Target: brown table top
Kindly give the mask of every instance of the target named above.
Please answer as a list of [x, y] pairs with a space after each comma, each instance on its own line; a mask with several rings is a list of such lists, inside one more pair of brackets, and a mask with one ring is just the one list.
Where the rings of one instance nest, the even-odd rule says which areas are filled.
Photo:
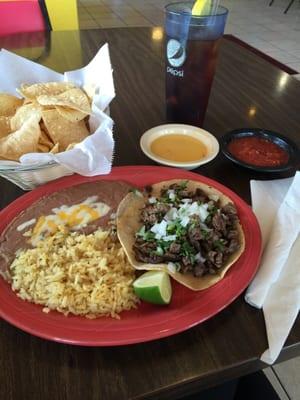
[[[120, 347], [88, 348], [64, 345], [40, 339], [23, 332], [4, 321], [0, 320], [0, 359], [2, 367], [0, 374], [1, 398], [10, 399], [96, 399], [174, 399], [263, 368], [264, 364], [258, 359], [267, 346], [267, 342], [262, 312], [250, 307], [241, 296], [231, 305], [211, 319], [183, 333], [164, 339], [146, 343]], [[38, 58], [41, 63], [59, 71], [79, 68], [89, 62], [100, 46], [107, 41], [110, 46], [117, 96], [111, 106], [111, 114], [115, 122], [116, 154], [113, 165], [153, 164], [139, 149], [139, 139], [142, 133], [149, 128], [165, 122], [163, 39], [151, 28], [123, 28], [74, 32], [52, 32], [47, 52], [36, 47], [40, 37], [36, 34], [18, 35], [0, 40], [0, 45], [32, 58]], [[230, 130], [242, 127], [258, 127], [277, 131], [291, 138], [300, 146], [300, 83], [287, 74], [248, 50], [223, 38], [217, 72], [212, 91], [204, 127], [218, 137]], [[235, 191], [250, 203], [249, 180], [291, 176], [292, 172], [273, 176], [251, 172], [232, 164], [220, 154], [214, 161], [194, 171], [217, 180]], [[300, 319], [298, 318], [278, 361], [300, 355]], [[3, 207], [23, 192], [8, 181], [0, 179], [1, 193], [0, 206]]]

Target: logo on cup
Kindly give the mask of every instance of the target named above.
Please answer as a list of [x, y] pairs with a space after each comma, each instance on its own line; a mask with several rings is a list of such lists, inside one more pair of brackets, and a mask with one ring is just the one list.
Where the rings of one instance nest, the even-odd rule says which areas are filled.
[[186, 53], [185, 49], [180, 42], [174, 39], [170, 39], [167, 44], [167, 56], [169, 64], [174, 67], [179, 67], [183, 65], [185, 61], [186, 57]]

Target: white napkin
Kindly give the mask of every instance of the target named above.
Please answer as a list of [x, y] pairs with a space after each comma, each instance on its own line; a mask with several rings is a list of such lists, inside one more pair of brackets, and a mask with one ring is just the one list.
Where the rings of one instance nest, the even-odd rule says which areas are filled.
[[248, 303], [258, 308], [263, 308], [267, 332], [269, 347], [263, 354], [261, 358], [264, 362], [271, 364], [275, 361], [279, 354], [298, 314], [300, 303], [300, 240], [299, 236], [300, 228], [300, 172], [297, 172], [294, 178], [269, 181], [251, 181], [251, 190], [253, 209], [259, 221], [263, 238], [264, 251], [260, 268], [248, 289], [245, 298]]
[[[9, 162], [9, 165], [21, 166], [22, 165], [33, 165], [55, 161], [67, 169], [85, 176], [90, 176], [110, 173], [114, 146], [113, 134], [112, 136], [113, 121], [107, 114], [107, 108], [115, 95], [108, 45], [104, 44], [100, 49], [88, 65], [83, 68], [61, 74], [3, 49], [0, 52], [0, 74], [6, 78], [0, 81], [0, 92], [6, 92], [14, 95], [18, 95], [16, 89], [23, 83], [33, 83], [57, 81], [70, 81], [84, 88], [89, 95], [93, 97], [92, 108], [92, 114], [89, 120], [90, 126], [93, 133], [71, 150], [56, 154], [44, 153], [29, 153], [24, 155], [20, 158], [20, 162]], [[7, 161], [0, 161], [0, 168], [4, 168], [8, 165]]]

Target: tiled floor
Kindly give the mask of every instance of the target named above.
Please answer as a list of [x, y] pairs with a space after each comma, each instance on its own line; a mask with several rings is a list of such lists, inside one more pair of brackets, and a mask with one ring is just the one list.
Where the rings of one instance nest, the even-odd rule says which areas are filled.
[[[296, 0], [287, 14], [282, 13], [288, 4], [288, 0], [275, 0], [270, 8], [268, 0], [221, 0], [221, 3], [229, 9], [229, 16], [226, 28], [226, 33], [231, 33], [286, 65], [299, 72], [298, 78], [300, 79], [300, 2]], [[81, 29], [135, 26], [149, 26], [162, 25], [164, 18], [163, 6], [171, 0], [78, 0], [80, 24]]]
[[[226, 28], [226, 32], [234, 35], [277, 60], [299, 72], [295, 77], [300, 80], [300, 1], [296, 0], [287, 14], [282, 13], [290, 0], [275, 0], [272, 6], [268, 6], [270, 0], [221, 0], [221, 4], [229, 8], [229, 17]], [[78, 0], [80, 29], [138, 26], [155, 26], [163, 24], [164, 16], [163, 6], [172, 0]], [[281, 400], [300, 400], [300, 357], [265, 370], [267, 377], [276, 389]]]

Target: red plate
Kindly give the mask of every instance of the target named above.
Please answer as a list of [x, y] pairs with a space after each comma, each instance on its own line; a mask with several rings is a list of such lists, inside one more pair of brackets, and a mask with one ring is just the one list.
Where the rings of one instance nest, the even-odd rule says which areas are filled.
[[224, 278], [211, 288], [198, 292], [194, 292], [173, 281], [173, 295], [171, 304], [167, 306], [156, 306], [143, 303], [135, 310], [123, 312], [120, 320], [105, 317], [93, 320], [89, 320], [82, 317], [70, 316], [66, 317], [57, 312], [43, 313], [42, 307], [19, 299], [6, 282], [0, 278], [0, 316], [15, 326], [27, 332], [37, 336], [59, 342], [77, 345], [92, 346], [116, 346], [148, 341], [169, 336], [188, 329], [210, 318], [227, 306], [246, 288], [256, 271], [259, 263], [261, 251], [261, 235], [257, 221], [250, 207], [238, 196], [226, 187], [206, 177], [189, 172], [172, 168], [145, 166], [114, 167], [112, 173], [106, 176], [100, 176], [89, 178], [75, 175], [57, 180], [24, 195], [12, 203], [0, 213], [0, 233], [9, 222], [23, 210], [42, 196], [84, 182], [92, 182], [98, 180], [123, 180], [140, 187], [157, 182], [172, 179], [187, 179], [196, 180], [212, 186], [224, 193], [236, 204], [245, 235], [246, 246], [244, 252], [236, 263], [230, 269]]

